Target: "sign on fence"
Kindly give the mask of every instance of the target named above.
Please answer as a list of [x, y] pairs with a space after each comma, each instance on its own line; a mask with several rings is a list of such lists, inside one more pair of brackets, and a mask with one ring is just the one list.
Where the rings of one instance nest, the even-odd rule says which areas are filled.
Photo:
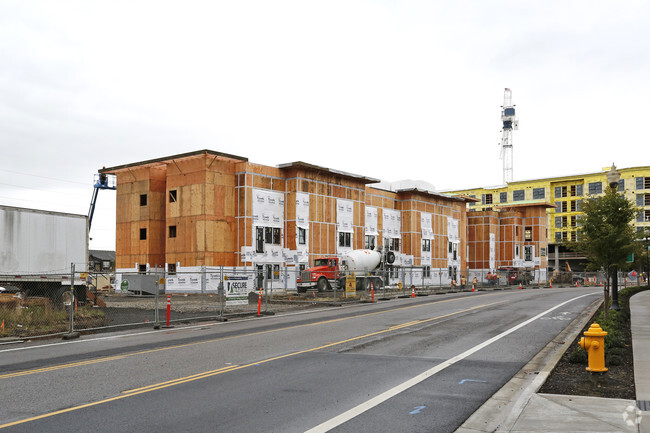
[[345, 287], [346, 291], [345, 292], [346, 297], [352, 297], [356, 296], [356, 279], [354, 275], [354, 272], [350, 275], [346, 276], [345, 282], [346, 280]]
[[226, 294], [226, 306], [237, 305], [244, 305], [248, 303], [248, 292], [255, 291], [254, 284], [254, 279], [252, 274], [244, 275], [230, 275], [226, 274], [224, 277], [224, 283]]

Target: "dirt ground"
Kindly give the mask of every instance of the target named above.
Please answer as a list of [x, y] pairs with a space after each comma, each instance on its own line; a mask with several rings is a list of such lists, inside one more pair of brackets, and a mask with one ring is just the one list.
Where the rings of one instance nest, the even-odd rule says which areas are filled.
[[621, 364], [616, 366], [606, 365], [609, 370], [604, 373], [592, 373], [585, 370], [587, 364], [574, 364], [569, 361], [569, 356], [574, 349], [578, 347], [578, 342], [593, 321], [589, 322], [572, 344], [571, 348], [565, 353], [539, 392], [553, 394], [591, 396], [598, 397], [636, 400], [634, 377], [634, 368], [630, 324], [629, 319], [621, 330], [625, 338], [625, 349], [621, 357]]

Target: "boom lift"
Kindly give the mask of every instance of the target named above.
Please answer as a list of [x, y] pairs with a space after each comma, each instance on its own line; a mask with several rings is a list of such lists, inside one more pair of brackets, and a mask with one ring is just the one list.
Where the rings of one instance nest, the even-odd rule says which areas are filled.
[[116, 190], [116, 177], [113, 175], [108, 175], [104, 173], [98, 173], [94, 175], [94, 188], [89, 210], [88, 217], [88, 230], [90, 231], [95, 209], [97, 199], [99, 190]]

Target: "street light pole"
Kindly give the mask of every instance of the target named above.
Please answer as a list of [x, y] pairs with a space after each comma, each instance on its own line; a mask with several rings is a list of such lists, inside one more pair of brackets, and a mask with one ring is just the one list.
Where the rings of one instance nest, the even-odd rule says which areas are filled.
[[648, 278], [650, 275], [650, 256], [650, 243], [648, 243], [649, 238], [650, 239], [649, 235], [648, 230], [646, 227], [645, 238], [645, 280], [646, 284], [650, 285], [650, 283], [648, 283]]
[[[613, 310], [620, 310], [618, 303], [618, 268], [616, 264], [611, 267], [613, 268], [612, 277], [612, 303], [610, 309]], [[620, 173], [616, 169], [616, 167], [613, 163], [610, 170], [606, 175], [609, 186], [612, 189], [615, 193], [618, 187], [618, 182], [620, 178]]]

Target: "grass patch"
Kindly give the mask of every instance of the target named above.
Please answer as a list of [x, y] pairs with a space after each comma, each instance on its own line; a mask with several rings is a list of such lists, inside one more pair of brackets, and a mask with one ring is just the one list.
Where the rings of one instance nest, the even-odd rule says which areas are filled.
[[[49, 301], [35, 305], [25, 305], [14, 308], [0, 308], [0, 337], [18, 337], [44, 335], [69, 331], [70, 315], [70, 310], [53, 308]], [[75, 328], [86, 328], [100, 326], [104, 323], [104, 313], [89, 306], [77, 307], [74, 319]]]

